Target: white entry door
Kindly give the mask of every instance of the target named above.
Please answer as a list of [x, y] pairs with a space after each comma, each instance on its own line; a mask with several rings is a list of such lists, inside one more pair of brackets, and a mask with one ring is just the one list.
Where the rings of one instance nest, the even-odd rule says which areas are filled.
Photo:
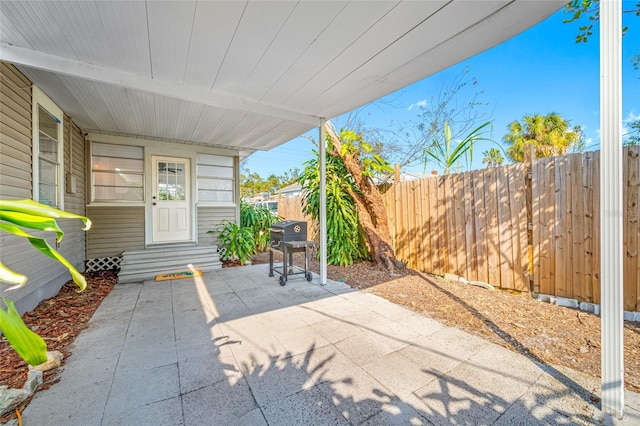
[[153, 169], [152, 178], [153, 179], [152, 196], [152, 237], [153, 243], [161, 243], [187, 241], [192, 240], [191, 223], [191, 212], [190, 163], [189, 159], [181, 158], [152, 156]]

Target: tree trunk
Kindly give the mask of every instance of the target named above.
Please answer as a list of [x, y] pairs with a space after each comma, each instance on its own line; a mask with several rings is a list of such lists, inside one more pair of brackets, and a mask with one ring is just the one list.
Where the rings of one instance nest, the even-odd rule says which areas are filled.
[[333, 149], [328, 153], [342, 159], [345, 166], [354, 179], [360, 194], [350, 190], [350, 194], [355, 201], [358, 208], [358, 220], [364, 231], [373, 260], [378, 264], [383, 266], [390, 274], [398, 274], [405, 269], [405, 264], [396, 258], [391, 239], [386, 212], [381, 194], [370, 178], [363, 174], [357, 157], [352, 153], [347, 152], [342, 156], [342, 142], [339, 136], [335, 134], [329, 125], [325, 125], [325, 129], [333, 144]]

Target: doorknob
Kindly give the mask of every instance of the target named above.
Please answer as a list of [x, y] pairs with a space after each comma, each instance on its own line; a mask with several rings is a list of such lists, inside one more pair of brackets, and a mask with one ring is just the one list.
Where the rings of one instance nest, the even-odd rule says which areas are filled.
[[152, 205], [155, 206], [156, 204], [156, 202], [152, 202]]

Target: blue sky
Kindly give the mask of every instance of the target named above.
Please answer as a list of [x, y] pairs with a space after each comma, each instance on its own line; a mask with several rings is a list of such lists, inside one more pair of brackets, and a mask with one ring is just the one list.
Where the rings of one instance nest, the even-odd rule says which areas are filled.
[[[492, 140], [500, 142], [510, 122], [521, 119], [525, 115], [559, 113], [573, 125], [581, 125], [585, 133], [588, 150], [599, 149], [600, 136], [599, 97], [599, 41], [597, 25], [588, 43], [575, 44], [575, 37], [582, 22], [566, 24], [562, 22], [568, 16], [561, 10], [545, 21], [504, 43], [414, 84], [385, 98], [378, 103], [365, 107], [358, 114], [368, 128], [391, 129], [398, 122], [416, 121], [419, 109], [410, 107], [437, 95], [443, 85], [449, 86], [465, 67], [470, 67], [469, 76], [478, 81], [475, 85], [460, 92], [459, 102], [470, 101], [473, 95], [479, 91], [478, 100], [484, 104], [478, 111], [486, 114], [493, 123]], [[264, 178], [271, 174], [279, 175], [292, 168], [303, 168], [302, 163], [311, 157], [312, 143], [301, 136], [268, 152], [257, 152], [250, 157], [244, 166]], [[622, 22], [631, 28], [623, 39], [623, 117], [627, 120], [640, 119], [640, 71], [634, 71], [630, 61], [632, 55], [640, 52], [640, 18], [626, 13]], [[481, 142], [474, 149], [472, 169], [482, 168], [482, 152], [493, 145]], [[623, 8], [632, 8], [637, 1], [623, 1]], [[408, 169], [421, 172], [425, 169], [421, 163]], [[346, 118], [339, 118], [333, 120], [338, 127]], [[427, 171], [438, 168], [428, 164]], [[317, 139], [317, 129], [310, 134]]]

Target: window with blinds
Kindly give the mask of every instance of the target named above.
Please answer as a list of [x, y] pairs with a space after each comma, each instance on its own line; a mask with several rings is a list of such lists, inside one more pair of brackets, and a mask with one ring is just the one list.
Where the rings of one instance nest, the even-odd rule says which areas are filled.
[[197, 186], [198, 202], [209, 202], [214, 203], [219, 202], [234, 203], [234, 158], [231, 157], [207, 154], [199, 154], [197, 157]]
[[129, 146], [99, 143], [93, 143], [91, 155], [92, 185], [92, 202], [144, 202], [144, 152], [142, 147]]

